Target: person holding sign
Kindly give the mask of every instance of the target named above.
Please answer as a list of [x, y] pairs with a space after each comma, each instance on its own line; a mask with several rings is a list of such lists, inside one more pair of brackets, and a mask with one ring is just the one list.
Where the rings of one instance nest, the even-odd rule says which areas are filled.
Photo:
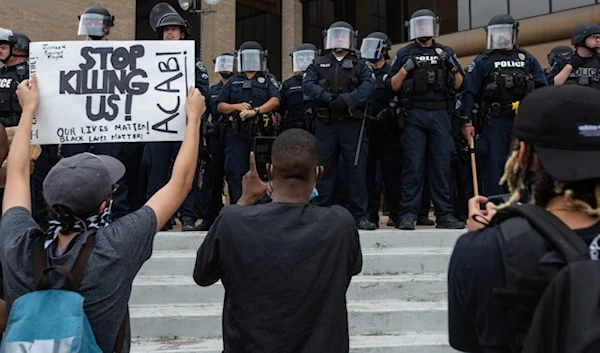
[[[181, 142], [154, 142], [146, 144], [144, 151], [144, 162], [149, 173], [148, 183], [146, 195], [149, 197], [166, 184], [174, 161], [181, 145]], [[175, 9], [165, 2], [161, 2], [154, 6], [150, 14], [150, 22], [151, 26], [161, 40], [185, 40], [189, 35], [189, 29], [188, 24]], [[197, 228], [195, 224], [199, 216], [196, 209], [196, 202], [199, 192], [198, 187], [199, 165], [198, 165], [192, 189], [179, 210], [179, 214], [182, 225], [182, 231], [193, 231]], [[210, 91], [207, 70], [201, 61], [196, 57], [196, 86], [207, 100], [207, 104], [209, 104]], [[165, 226], [164, 230], [170, 230], [176, 223], [172, 220]]]
[[265, 133], [264, 128], [273, 122], [268, 114], [278, 107], [281, 99], [276, 80], [267, 74], [266, 59], [267, 53], [258, 42], [250, 41], [243, 43], [235, 53], [238, 74], [230, 78], [223, 87], [217, 100], [218, 104], [217, 109], [219, 113], [229, 116], [229, 126], [226, 139], [225, 160], [225, 172], [229, 187], [231, 203], [236, 203], [242, 194], [242, 178], [249, 169], [248, 156], [253, 147], [254, 137]]
[[[60, 288], [62, 280], [55, 267], [63, 266], [71, 270], [85, 245], [91, 237], [93, 243], [78, 292], [84, 298], [83, 309], [90, 323], [97, 344], [103, 352], [129, 353], [130, 344], [128, 304], [133, 280], [143, 263], [151, 257], [154, 236], [177, 210], [192, 188], [199, 148], [200, 120], [206, 108], [205, 99], [196, 88], [190, 87], [185, 104], [187, 128], [169, 180], [142, 208], [113, 222], [107, 222], [114, 193], [114, 185], [125, 173], [125, 166], [113, 157], [84, 153], [60, 160], [51, 170], [44, 181], [44, 196], [53, 213], [52, 226], [46, 231], [42, 230], [32, 218], [30, 192], [30, 162], [29, 153], [32, 124], [39, 102], [38, 83], [35, 76], [19, 85], [17, 93], [24, 110], [10, 150], [0, 232], [0, 255], [2, 259], [6, 305], [10, 321], [11, 310], [23, 309], [15, 300], [35, 290], [32, 260], [33, 243], [42, 241], [38, 249], [45, 255], [48, 266], [53, 266], [49, 276], [41, 275], [50, 286]], [[124, 330], [123, 341], [117, 340], [122, 322]], [[34, 334], [32, 340], [48, 339]], [[57, 307], [61, 303], [47, 302]], [[5, 334], [3, 344], [8, 342]], [[24, 342], [9, 342], [18, 345]]]

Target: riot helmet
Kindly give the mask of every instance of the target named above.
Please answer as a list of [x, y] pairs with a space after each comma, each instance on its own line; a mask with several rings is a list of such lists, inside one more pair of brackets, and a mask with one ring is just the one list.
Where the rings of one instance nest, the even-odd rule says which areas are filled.
[[333, 50], [337, 49], [350, 50], [356, 50], [356, 38], [358, 34], [349, 23], [343, 21], [339, 21], [332, 24], [328, 29], [323, 31], [325, 45], [324, 46], [325, 50]]
[[[4, 59], [0, 59], [0, 62], [6, 64], [11, 57], [29, 57], [29, 49], [30, 39], [26, 35], [21, 33], [13, 32], [11, 30], [0, 28], [0, 43], [7, 44], [9, 45], [9, 52], [8, 56]], [[13, 50], [15, 49], [24, 52], [24, 54], [16, 53]]]
[[598, 51], [598, 48], [591, 48], [586, 45], [586, 39], [591, 35], [600, 35], [600, 25], [593, 23], [585, 23], [576, 27], [573, 32], [572, 37], [572, 44], [576, 47], [581, 46], [595, 52]]
[[487, 34], [487, 50], [502, 49], [512, 49], [516, 44], [517, 33], [518, 33], [519, 22], [514, 20], [509, 14], [500, 14], [491, 18], [487, 26], [484, 27]]
[[247, 72], [258, 71], [267, 72], [267, 58], [268, 52], [262, 48], [262, 47], [258, 42], [252, 41], [247, 41], [242, 44], [235, 54], [235, 58], [237, 65], [237, 72]]
[[214, 73], [225, 72], [233, 72], [234, 70], [234, 57], [232, 54], [228, 53], [224, 53], [214, 59], [215, 67]]
[[157, 34], [158, 38], [162, 40], [165, 27], [170, 26], [175, 26], [179, 27], [184, 35], [184, 39], [190, 35], [189, 26], [187, 21], [169, 4], [164, 2], [160, 2], [153, 7], [150, 13], [149, 19], [150, 25]]
[[404, 24], [409, 30], [409, 39], [411, 40], [418, 39], [423, 42], [439, 35], [439, 27], [440, 19], [433, 11], [426, 9], [416, 10], [412, 15], [411, 19]]
[[317, 48], [313, 44], [307, 43], [301, 43], [291, 55], [292, 59], [293, 68], [293, 72], [305, 72], [310, 64], [312, 63], [317, 54]]
[[564, 57], [572, 53], [573, 49], [567, 46], [558, 46], [553, 48], [552, 48], [547, 57], [548, 58], [548, 62], [550, 66], [554, 66], [554, 65], [560, 57]]
[[99, 6], [92, 6], [85, 10], [85, 12], [78, 17], [79, 21], [78, 35], [84, 35], [94, 40], [100, 40], [104, 37], [109, 35], [111, 29], [114, 25], [115, 18], [111, 15], [107, 9]]
[[[370, 34], [365, 38], [363, 40], [361, 46], [361, 57], [370, 61], [376, 62], [383, 56], [386, 60], [390, 59], [389, 52], [391, 50], [392, 44], [390, 39], [385, 33], [379, 32], [375, 32]], [[385, 53], [382, 52], [385, 50]]]

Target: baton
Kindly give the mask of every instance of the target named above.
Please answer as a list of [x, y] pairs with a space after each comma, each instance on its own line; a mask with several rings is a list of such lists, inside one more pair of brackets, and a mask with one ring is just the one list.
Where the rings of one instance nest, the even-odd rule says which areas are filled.
[[474, 192], [474, 196], [479, 196], [478, 187], [477, 171], [476, 162], [475, 152], [474, 141], [474, 137], [470, 135], [469, 142], [469, 147], [470, 151], [471, 163], [472, 175]]
[[363, 117], [363, 119], [357, 143], [356, 154], [355, 152], [354, 166], [357, 167], [359, 163], [359, 160], [363, 138], [365, 127], [366, 121], [366, 117]]

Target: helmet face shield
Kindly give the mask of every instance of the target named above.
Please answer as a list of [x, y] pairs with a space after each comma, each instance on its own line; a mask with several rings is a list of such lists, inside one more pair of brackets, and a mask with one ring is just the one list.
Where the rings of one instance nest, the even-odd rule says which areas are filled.
[[79, 22], [78, 35], [92, 36], [101, 37], [107, 33], [109, 29], [109, 24], [110, 18], [104, 15], [91, 13], [81, 14]]
[[237, 68], [238, 72], [264, 71], [266, 71], [266, 58], [264, 52], [258, 49], [245, 49], [237, 52]]
[[313, 61], [316, 55], [315, 51], [311, 50], [302, 50], [294, 52], [292, 55], [293, 67], [293, 72], [305, 72], [308, 67]]
[[215, 73], [222, 72], [233, 72], [234, 62], [234, 57], [230, 55], [223, 55], [218, 57], [217, 57], [215, 61]]
[[411, 19], [409, 23], [409, 36], [410, 40], [413, 40], [419, 38], [437, 37], [439, 34], [439, 25], [437, 17], [427, 16], [419, 16]]
[[2, 28], [0, 28], [0, 42], [10, 42], [10, 38], [13, 36], [13, 32], [10, 30]]
[[342, 49], [349, 50], [354, 49], [354, 33], [351, 29], [338, 27], [336, 28], [331, 28], [327, 30], [325, 40], [325, 50], [334, 49]]
[[383, 39], [373, 38], [366, 38], [362, 40], [361, 51], [361, 57], [370, 60], [379, 60], [383, 56], [382, 51], [385, 45]]
[[511, 48], [515, 45], [516, 41], [516, 30], [513, 24], [499, 24], [495, 25], [491, 25], [487, 27], [487, 50], [498, 49], [506, 49]]

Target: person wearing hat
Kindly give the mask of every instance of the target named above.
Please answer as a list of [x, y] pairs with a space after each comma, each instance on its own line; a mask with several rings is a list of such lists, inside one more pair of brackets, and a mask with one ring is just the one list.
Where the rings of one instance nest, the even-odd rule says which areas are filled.
[[21, 113], [21, 108], [15, 93], [18, 84], [29, 77], [29, 70], [28, 61], [30, 40], [26, 35], [9, 30], [0, 28], [0, 62], [4, 65], [0, 70], [0, 123], [6, 127], [13, 127], [18, 125], [19, 117]]
[[[10, 150], [0, 229], [0, 257], [2, 261], [5, 296], [8, 313], [16, 299], [35, 290], [32, 265], [32, 242], [43, 242], [49, 266], [63, 266], [70, 270], [90, 235], [95, 235], [95, 242], [87, 263], [79, 292], [85, 299], [84, 308], [99, 346], [103, 352], [113, 352], [121, 323], [128, 314], [128, 304], [133, 280], [143, 263], [151, 257], [154, 236], [164, 225], [178, 208], [192, 187], [198, 155], [200, 118], [206, 108], [204, 98], [197, 89], [191, 88], [186, 101], [187, 127], [182, 145], [175, 162], [171, 178], [142, 208], [113, 222], [109, 221], [116, 184], [125, 173], [125, 166], [114, 157], [84, 153], [61, 159], [50, 171], [43, 182], [44, 196], [51, 212], [51, 227], [46, 231], [42, 230], [32, 218], [31, 211], [29, 146], [33, 119], [39, 102], [38, 83], [35, 76], [30, 80], [25, 80], [18, 87], [17, 94], [24, 110]], [[52, 288], [59, 288], [63, 285], [59, 274], [51, 271], [48, 279]], [[118, 353], [130, 352], [129, 327], [126, 327], [123, 348]]]
[[[483, 160], [484, 168], [482, 180], [482, 193], [489, 195], [503, 194], [507, 191], [499, 185], [507, 155], [510, 149], [511, 132], [519, 102], [534, 89], [547, 85], [546, 78], [537, 59], [528, 52], [516, 45], [519, 23], [509, 14], [499, 14], [491, 18], [485, 29], [487, 36], [487, 49], [476, 57], [468, 67], [464, 92], [461, 98], [461, 116], [463, 120], [462, 132], [467, 143], [475, 134], [474, 119], [480, 130], [476, 132], [487, 148], [487, 154]], [[477, 116], [472, 115], [476, 103], [480, 104]]]
[[203, 213], [202, 222], [196, 229], [200, 231], [208, 231], [214, 222], [220, 211], [223, 206], [223, 186], [225, 174], [224, 166], [225, 160], [225, 145], [227, 118], [217, 111], [217, 100], [222, 89], [225, 84], [233, 74], [234, 70], [234, 56], [230, 53], [224, 53], [214, 59], [215, 69], [215, 73], [219, 73], [221, 80], [216, 84], [210, 87], [211, 97], [210, 114], [211, 112], [211, 121], [204, 120], [205, 127], [203, 131], [206, 142], [206, 153], [201, 153], [207, 159], [201, 186], [199, 203]]
[[[462, 89], [464, 73], [453, 50], [437, 42], [434, 38], [438, 36], [440, 19], [432, 10], [421, 9], [414, 12], [406, 24], [412, 44], [398, 50], [392, 62], [390, 72], [392, 89], [400, 94], [400, 103], [406, 116], [406, 125], [401, 134], [401, 147], [403, 151], [402, 188], [401, 202], [402, 206], [396, 228], [403, 230], [414, 230], [422, 202], [423, 188], [429, 188], [435, 209], [436, 227], [450, 229], [462, 229], [465, 225], [453, 216], [453, 207], [451, 201], [449, 180], [453, 143], [450, 112], [454, 112], [456, 105], [455, 95]], [[425, 176], [426, 170], [429, 175]]]
[[597, 53], [600, 48], [600, 25], [593, 23], [585, 23], [576, 27], [573, 32], [571, 41], [573, 46], [575, 47], [575, 51], [564, 61], [555, 66], [549, 75], [556, 85], [567, 83], [588, 86], [596, 89], [600, 89], [600, 55]]
[[114, 27], [115, 18], [106, 8], [99, 6], [91, 6], [84, 11], [84, 13], [78, 16], [79, 22], [78, 35], [85, 36], [91, 40], [108, 40], [111, 28]]
[[[143, 164], [148, 173], [148, 183], [146, 191], [147, 199], [167, 183], [176, 156], [180, 148], [181, 142], [150, 142], [145, 144], [143, 154]], [[165, 2], [160, 2], [151, 9], [149, 21], [159, 40], [187, 40], [190, 35], [188, 22], [170, 5]], [[200, 169], [200, 162], [198, 162], [196, 180], [190, 193], [182, 205], [178, 213], [182, 226], [182, 231], [195, 231], [199, 216], [196, 205], [199, 198], [198, 180]], [[196, 86], [205, 98], [207, 106], [211, 105], [210, 98], [209, 78], [206, 68], [199, 58], [195, 58], [195, 70]], [[175, 224], [174, 218], [165, 225], [164, 231], [171, 229]]]
[[550, 67], [551, 68], [547, 69], [546, 76], [547, 80], [550, 85], [554, 84], [554, 76], [559, 72], [555, 72], [555, 69], [559, 67], [563, 67], [566, 65], [566, 61], [569, 60], [571, 55], [573, 55], [573, 48], [566, 46], [563, 45], [552, 48], [547, 57]]
[[[520, 245], [514, 242], [510, 248], [511, 256], [520, 256], [522, 263], [537, 265], [549, 245], [542, 245], [545, 251], [539, 252], [540, 235], [523, 229], [533, 229], [520, 226], [521, 234], [508, 233], [501, 218], [493, 217], [511, 209], [534, 208], [542, 212], [546, 211], [576, 233], [588, 246], [593, 242], [597, 242], [600, 231], [600, 140], [598, 115], [589, 113], [600, 111], [600, 92], [591, 88], [574, 85], [555, 85], [538, 89], [528, 95], [522, 102], [512, 131], [515, 138], [512, 150], [506, 163], [503, 181], [508, 185], [510, 196], [506, 203], [496, 206], [482, 196], [471, 198], [469, 208], [470, 217], [467, 224], [469, 232], [459, 238], [454, 248], [449, 267], [448, 284], [449, 325], [450, 343], [456, 349], [467, 352], [509, 352], [508, 346], [520, 340], [512, 334], [515, 323], [507, 314], [512, 308], [510, 302], [501, 301], [497, 293], [506, 293], [505, 287], [507, 282], [514, 283], [513, 272], [505, 273], [506, 247], [501, 247], [502, 239], [512, 239], [521, 241]], [[521, 205], [517, 204], [528, 191], [532, 191], [532, 205]], [[520, 330], [527, 328], [528, 322], [518, 322]], [[533, 304], [532, 311], [537, 302], [529, 303], [525, 301], [523, 305]], [[538, 271], [526, 271], [542, 276]]]
[[274, 77], [268, 74], [267, 63], [268, 51], [264, 50], [260, 43], [253, 41], [246, 41], [240, 45], [239, 49], [235, 52], [236, 73], [224, 84], [217, 100], [217, 111], [228, 118], [227, 132], [225, 141], [225, 173], [229, 188], [230, 203], [235, 203], [242, 195], [242, 178], [249, 171], [248, 157], [254, 145], [254, 137], [268, 133], [265, 128], [273, 125], [272, 112], [279, 106], [281, 98], [277, 83]]

